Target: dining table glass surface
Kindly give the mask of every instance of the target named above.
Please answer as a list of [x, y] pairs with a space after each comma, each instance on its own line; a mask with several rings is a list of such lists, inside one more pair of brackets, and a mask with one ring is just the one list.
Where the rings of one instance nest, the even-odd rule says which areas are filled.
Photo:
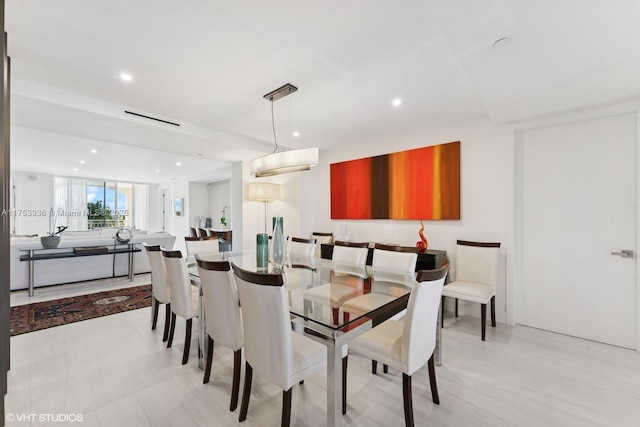
[[[227, 261], [249, 271], [282, 274], [287, 294], [293, 330], [307, 335], [327, 345], [327, 426], [342, 426], [342, 357], [350, 341], [383, 321], [396, 315], [406, 308], [412, 286], [415, 282], [415, 275], [389, 270], [383, 272], [379, 270], [373, 271], [370, 266], [352, 265], [324, 259], [290, 256], [281, 270], [275, 272], [271, 262], [266, 269], [257, 269], [256, 251], [242, 251], [203, 255], [199, 258], [208, 261]], [[366, 312], [344, 314], [340, 309], [342, 304], [348, 300], [366, 294], [374, 294], [381, 305]], [[200, 347], [203, 351], [206, 335], [202, 297], [199, 305]], [[197, 266], [193, 263], [188, 263], [188, 270], [192, 283], [199, 287], [200, 281]], [[371, 280], [377, 273], [384, 277], [384, 281]], [[203, 369], [204, 353], [199, 360], [199, 366]]]

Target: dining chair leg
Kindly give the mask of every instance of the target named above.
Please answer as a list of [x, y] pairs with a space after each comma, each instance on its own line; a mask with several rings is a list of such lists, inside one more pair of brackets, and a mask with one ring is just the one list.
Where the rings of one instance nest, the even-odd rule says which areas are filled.
[[347, 373], [348, 359], [348, 355], [342, 358], [342, 415], [345, 415], [347, 411]]
[[241, 358], [242, 350], [243, 349], [239, 349], [234, 352], [234, 362], [233, 379], [231, 396], [230, 411], [234, 411], [237, 407], [238, 402], [239, 388], [240, 375], [242, 356]]
[[281, 417], [281, 427], [289, 427], [290, 425], [291, 412], [292, 394], [292, 387], [287, 390], [283, 392], [282, 414]]
[[481, 304], [481, 333], [482, 341], [485, 341], [486, 323], [486, 304]]
[[408, 427], [414, 427], [413, 411], [412, 404], [412, 392], [411, 377], [403, 372], [403, 396], [404, 404], [405, 426]]
[[384, 374], [388, 373], [388, 366], [387, 364], [383, 364], [383, 373], [386, 373]]
[[154, 303], [152, 309], [152, 314], [153, 318], [152, 325], [152, 330], [155, 330], [157, 325], [158, 314], [160, 302], [156, 299], [154, 299]]
[[495, 294], [491, 299], [491, 317], [492, 327], [496, 327], [495, 307]]
[[373, 360], [372, 361], [372, 374], [377, 374], [377, 361]]
[[348, 323], [350, 319], [350, 313], [346, 312], [343, 312], [343, 323]]
[[187, 319], [186, 324], [185, 341], [184, 348], [182, 362], [183, 365], [187, 363], [188, 360], [190, 347], [192, 330], [192, 323], [193, 319]]
[[434, 355], [432, 354], [428, 362], [428, 368], [432, 398], [432, 399], [435, 404], [440, 404], [438, 391], [437, 386], [435, 371]]
[[445, 296], [442, 296], [441, 299], [441, 328], [445, 327], [444, 326], [444, 322], [445, 304]]
[[211, 337], [207, 335], [208, 340], [207, 347], [207, 358], [205, 370], [203, 380], [203, 384], [205, 384], [209, 382], [212, 365], [213, 354], [214, 348], [214, 341]]
[[176, 314], [172, 312], [171, 313], [171, 322], [170, 331], [168, 339], [167, 348], [170, 348], [172, 345], [175, 329], [176, 319]]
[[335, 307], [337, 308], [332, 308], [333, 322], [334, 325], [338, 325], [339, 319], [339, 308]]
[[455, 317], [458, 317], [458, 301], [459, 301], [457, 297], [455, 300]]
[[241, 407], [239, 415], [239, 422], [246, 421], [248, 409], [251, 390], [253, 369], [249, 363], [247, 362], [245, 366], [245, 374], [243, 392]]
[[171, 304], [167, 302], [165, 309], [165, 323], [163, 335], [163, 342], [166, 342], [168, 339], [169, 332], [171, 321]]

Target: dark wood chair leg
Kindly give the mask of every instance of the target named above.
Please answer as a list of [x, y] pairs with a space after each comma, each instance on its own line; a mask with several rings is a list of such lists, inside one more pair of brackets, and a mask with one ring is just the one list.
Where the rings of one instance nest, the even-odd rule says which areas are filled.
[[481, 304], [481, 333], [482, 341], [485, 341], [486, 323], [486, 304]]
[[373, 360], [372, 361], [372, 374], [377, 374], [377, 361]]
[[289, 389], [283, 392], [282, 412], [281, 419], [281, 427], [289, 427], [290, 425], [291, 412], [292, 394], [292, 388]]
[[383, 373], [386, 373], [384, 374], [388, 373], [388, 365], [384, 364], [383, 365]]
[[338, 325], [339, 319], [339, 308], [332, 308], [333, 322], [334, 325]]
[[413, 411], [412, 404], [412, 395], [411, 376], [407, 375], [403, 372], [403, 394], [404, 404], [405, 426], [408, 427], [414, 427]]
[[253, 369], [249, 363], [246, 363], [245, 370], [245, 374], [243, 392], [241, 407], [239, 415], [239, 422], [246, 421], [248, 409], [251, 390]]
[[152, 326], [151, 330], [155, 330], [157, 325], [158, 314], [160, 302], [156, 299], [154, 299], [154, 304], [152, 308]]
[[241, 358], [242, 350], [243, 349], [239, 349], [234, 352], [234, 364], [233, 379], [231, 396], [230, 411], [234, 411], [237, 407], [238, 402], [239, 388], [240, 375], [242, 356]]
[[189, 355], [191, 339], [192, 329], [192, 323], [193, 319], [187, 319], [186, 324], [185, 341], [184, 348], [182, 362], [183, 365], [187, 363]]
[[432, 355], [428, 361], [428, 368], [432, 398], [433, 402], [438, 405], [440, 404], [438, 391], [437, 386], [435, 371], [434, 355]]
[[491, 317], [492, 327], [496, 327], [495, 307], [495, 294], [491, 299]]
[[445, 306], [445, 296], [442, 296], [441, 299], [441, 328], [445, 327], [444, 326], [444, 322]]
[[342, 359], [342, 414], [345, 415], [347, 411], [347, 373], [348, 359], [348, 355]]
[[343, 312], [343, 321], [345, 324], [349, 322], [350, 318], [350, 313], [346, 312]]
[[171, 321], [171, 304], [167, 302], [165, 309], [165, 323], [163, 335], [163, 342], [166, 342], [168, 339], [169, 332]]
[[167, 348], [170, 348], [172, 345], [175, 329], [176, 319], [176, 314], [172, 312], [171, 313], [171, 322], [170, 331], [168, 339]]
[[211, 337], [207, 335], [208, 340], [207, 351], [207, 358], [205, 370], [203, 380], [203, 384], [205, 384], [209, 382], [212, 365], [213, 354], [214, 348], [214, 341]]
[[455, 317], [458, 317], [458, 301], [459, 301], [457, 297], [455, 300]]

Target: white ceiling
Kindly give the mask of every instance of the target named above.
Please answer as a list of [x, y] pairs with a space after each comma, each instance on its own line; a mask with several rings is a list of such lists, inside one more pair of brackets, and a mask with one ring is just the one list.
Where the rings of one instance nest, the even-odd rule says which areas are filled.
[[[165, 182], [180, 175], [213, 181], [230, 175], [228, 162], [250, 159], [273, 150], [269, 102], [261, 96], [289, 81], [300, 91], [274, 103], [276, 129], [280, 144], [290, 148], [317, 146], [326, 149], [408, 129], [422, 129], [486, 115], [495, 123], [505, 123], [640, 97], [640, 2], [636, 0], [463, 0], [453, 1], [431, 0], [326, 0], [319, 2], [284, 0], [230, 2], [226, 0], [114, 0], [99, 2], [80, 0], [6, 0], [6, 22], [12, 66], [12, 169], [147, 182]], [[180, 127], [153, 122], [124, 114], [125, 108], [180, 123]], [[493, 41], [508, 36], [512, 42], [498, 49], [492, 48]], [[89, 167], [86, 151], [95, 147], [100, 150]], [[125, 84], [118, 77], [121, 72], [131, 73], [135, 80]], [[397, 109], [390, 104], [396, 96], [404, 101]], [[297, 139], [289, 135], [294, 129], [302, 134]]]

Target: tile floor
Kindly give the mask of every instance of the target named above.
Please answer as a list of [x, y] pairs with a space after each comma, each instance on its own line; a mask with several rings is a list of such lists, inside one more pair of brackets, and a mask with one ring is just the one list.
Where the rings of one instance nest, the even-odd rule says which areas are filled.
[[[15, 416], [6, 419], [6, 426], [76, 425], [81, 426], [279, 426], [282, 391], [255, 375], [248, 420], [240, 425], [237, 420], [238, 411], [228, 411], [233, 351], [216, 347], [211, 383], [202, 385], [202, 371], [197, 368], [197, 345], [195, 332], [189, 364], [180, 364], [184, 338], [184, 323], [178, 323], [173, 348], [167, 349], [161, 341], [162, 330], [150, 331], [150, 309], [142, 309], [11, 337], [12, 368], [9, 374], [9, 392], [6, 397], [6, 410]], [[448, 317], [443, 332], [443, 366], [436, 368], [441, 405], [432, 404], [425, 367], [414, 375], [414, 409], [416, 426], [640, 426], [640, 354], [632, 351], [525, 327], [500, 325], [487, 331], [487, 342], [480, 341], [478, 319]], [[404, 426], [401, 373], [370, 375], [370, 360], [352, 354], [349, 362], [348, 413], [343, 419], [346, 426], [383, 427]], [[292, 426], [324, 426], [326, 422], [325, 405], [326, 401], [325, 376], [320, 372], [293, 389]], [[130, 285], [125, 279], [38, 289], [33, 299], [39, 300]], [[29, 297], [13, 292], [12, 305], [27, 302]], [[136, 276], [135, 284], [149, 283], [148, 275]], [[73, 416], [81, 417], [82, 421], [72, 421]], [[159, 325], [165, 319], [161, 310]], [[24, 420], [31, 413], [32, 421]]]

